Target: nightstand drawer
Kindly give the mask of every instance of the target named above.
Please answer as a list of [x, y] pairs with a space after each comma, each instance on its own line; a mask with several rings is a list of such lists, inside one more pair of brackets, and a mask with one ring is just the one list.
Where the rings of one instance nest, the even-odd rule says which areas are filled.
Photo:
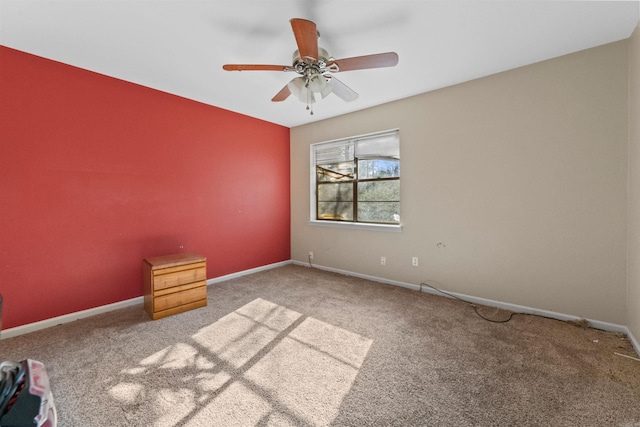
[[160, 311], [179, 306], [202, 300], [206, 301], [207, 293], [206, 285], [194, 288], [161, 296], [154, 297], [154, 312]]
[[189, 283], [182, 285], [166, 288], [158, 290], [153, 293], [154, 297], [157, 297], [166, 295], [177, 292], [188, 290], [193, 288], [202, 287], [206, 287], [206, 280], [201, 281]]
[[163, 270], [161, 270], [154, 272], [153, 287], [154, 291], [199, 281], [206, 280], [206, 267], [197, 268], [185, 269], [181, 271], [177, 271], [163, 274]]

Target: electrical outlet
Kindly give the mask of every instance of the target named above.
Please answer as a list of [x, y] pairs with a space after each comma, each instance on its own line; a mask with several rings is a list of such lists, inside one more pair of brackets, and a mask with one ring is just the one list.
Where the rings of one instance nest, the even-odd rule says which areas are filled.
[[386, 257], [382, 256], [380, 260], [380, 264], [384, 266], [385, 264], [386, 266]]
[[309, 259], [313, 259], [314, 257], [314, 253], [311, 251], [310, 250], [308, 257], [309, 255]]
[[412, 266], [417, 267], [419, 265], [418, 261], [418, 257], [413, 257], [412, 260]]

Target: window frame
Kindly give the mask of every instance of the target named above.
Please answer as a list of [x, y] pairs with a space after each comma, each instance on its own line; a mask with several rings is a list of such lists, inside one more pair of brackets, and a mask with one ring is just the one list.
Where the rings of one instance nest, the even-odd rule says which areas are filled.
[[[399, 133], [399, 128], [385, 130], [344, 138], [314, 143], [310, 145], [310, 213], [309, 224], [315, 226], [322, 226], [338, 228], [348, 228], [370, 230], [398, 232], [402, 232], [402, 222], [396, 223], [384, 223], [352, 221], [321, 219], [317, 219], [318, 205], [318, 195], [317, 191], [318, 185], [316, 170], [316, 157], [317, 147], [321, 145], [334, 144], [338, 145], [343, 142], [346, 144], [350, 141], [361, 139], [369, 139], [376, 136], [382, 136], [386, 134]], [[371, 178], [357, 179], [358, 165], [358, 158], [354, 156], [354, 178], [351, 182], [354, 196], [353, 205], [355, 218], [357, 218], [357, 210], [358, 206], [357, 193], [357, 186], [359, 182], [378, 182], [388, 180], [395, 180], [400, 181], [401, 176], [391, 178], [387, 177], [383, 178]]]

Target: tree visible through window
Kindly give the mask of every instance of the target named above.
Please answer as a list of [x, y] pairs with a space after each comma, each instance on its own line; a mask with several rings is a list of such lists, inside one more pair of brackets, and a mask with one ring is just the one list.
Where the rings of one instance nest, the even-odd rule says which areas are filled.
[[399, 130], [385, 132], [312, 145], [312, 168], [315, 168], [315, 183], [316, 205], [315, 220], [321, 220], [391, 224], [400, 224], [400, 175]]

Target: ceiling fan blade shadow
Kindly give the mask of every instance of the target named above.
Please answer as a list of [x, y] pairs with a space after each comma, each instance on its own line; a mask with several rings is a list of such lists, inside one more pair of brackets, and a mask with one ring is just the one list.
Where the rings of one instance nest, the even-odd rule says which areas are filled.
[[[340, 39], [348, 40], [352, 37], [363, 35], [370, 37], [371, 33], [376, 34], [387, 31], [402, 31], [403, 29], [412, 18], [411, 13], [404, 9], [393, 6], [393, 10], [378, 10], [374, 7], [372, 7], [371, 15], [364, 17], [352, 19], [348, 26], [335, 26], [330, 29], [339, 34]], [[315, 22], [322, 23], [322, 37], [326, 31], [324, 22], [320, 16]], [[383, 2], [392, 5], [392, 2]]]
[[331, 86], [332, 92], [345, 101], [350, 102], [358, 98], [359, 95], [354, 91], [342, 82], [333, 76], [328, 80], [328, 84]]
[[287, 71], [291, 68], [289, 66], [279, 65], [257, 64], [223, 64], [223, 69], [227, 71]]
[[399, 58], [396, 52], [388, 52], [384, 53], [376, 54], [332, 60], [328, 65], [337, 64], [339, 72], [363, 69], [390, 67], [397, 65]]
[[287, 83], [270, 101], [277, 102], [283, 101], [288, 98], [291, 94], [288, 84]]
[[318, 21], [319, 15], [318, 17], [319, 2], [324, 0], [302, 0], [296, 3], [301, 12], [299, 16], [303, 16], [304, 18], [314, 22]]
[[[300, 0], [296, 2], [300, 10], [300, 14], [296, 15], [313, 22], [323, 22], [323, 15], [327, 17], [326, 21], [331, 18], [333, 12], [320, 4], [325, 0]], [[322, 32], [317, 31], [318, 42], [320, 45], [325, 47], [330, 46], [332, 47], [338, 45], [336, 40], [324, 27]], [[323, 26], [327, 24], [323, 24]]]
[[312, 58], [316, 60], [318, 59], [318, 38], [316, 25], [314, 22], [304, 19], [298, 18], [294, 18], [290, 20], [298, 48], [299, 53], [301, 58]]

